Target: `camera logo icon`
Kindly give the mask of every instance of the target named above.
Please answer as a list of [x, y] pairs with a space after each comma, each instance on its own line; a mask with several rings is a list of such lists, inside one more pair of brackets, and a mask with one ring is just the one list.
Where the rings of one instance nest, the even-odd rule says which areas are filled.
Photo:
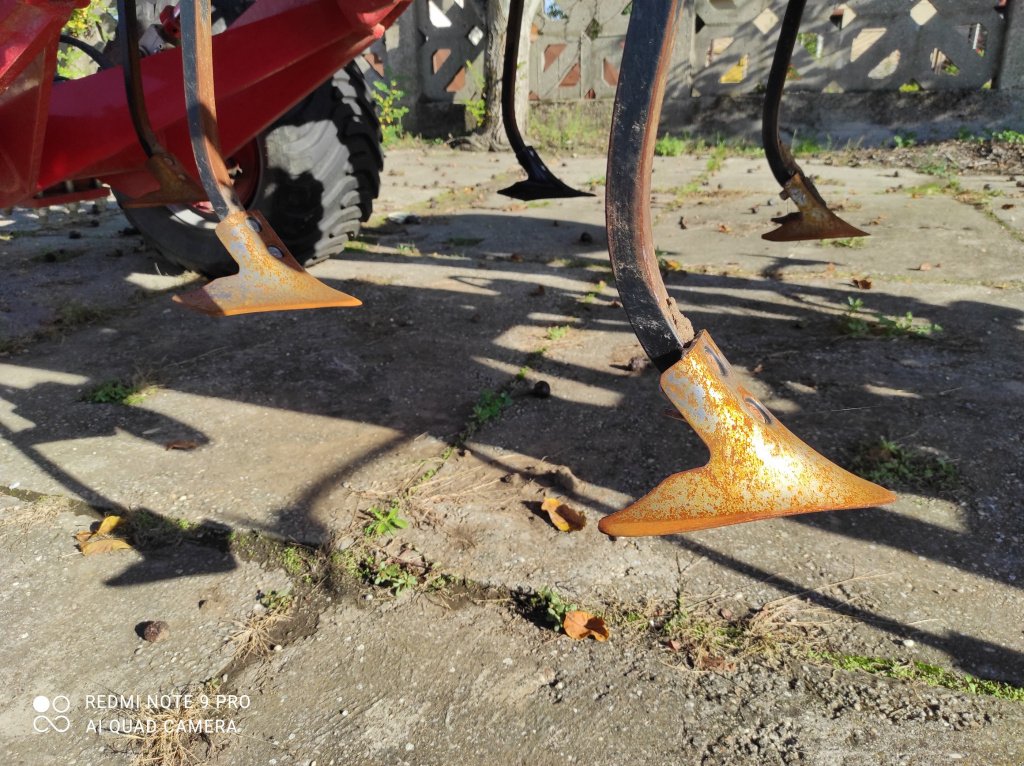
[[[70, 719], [65, 714], [70, 710], [71, 704], [69, 698], [64, 695], [57, 695], [52, 700], [43, 694], [34, 698], [32, 704], [33, 710], [38, 714], [34, 717], [32, 726], [35, 732], [42, 733], [52, 730], [58, 733], [64, 733], [68, 731], [71, 725]], [[47, 713], [55, 714], [52, 718]]]

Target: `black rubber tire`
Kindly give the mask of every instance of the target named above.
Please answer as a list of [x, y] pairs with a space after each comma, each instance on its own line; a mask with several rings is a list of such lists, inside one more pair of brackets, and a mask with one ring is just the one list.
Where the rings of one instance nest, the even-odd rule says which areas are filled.
[[[307, 267], [343, 250], [372, 212], [373, 200], [378, 196], [383, 161], [380, 126], [362, 74], [354, 62], [338, 72], [257, 138], [262, 167], [249, 208], [259, 210], [287, 245], [295, 259]], [[172, 265], [213, 278], [237, 272], [237, 267], [215, 235], [216, 219], [210, 214], [203, 216], [191, 207], [163, 207], [155, 208], [123, 208], [127, 218], [151, 244], [162, 260]]]

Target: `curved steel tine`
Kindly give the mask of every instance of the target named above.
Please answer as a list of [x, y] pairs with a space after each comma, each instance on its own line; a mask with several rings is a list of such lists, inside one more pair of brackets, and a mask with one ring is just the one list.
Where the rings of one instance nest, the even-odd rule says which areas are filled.
[[189, 177], [175, 156], [169, 153], [160, 143], [152, 128], [147, 111], [142, 81], [135, 0], [117, 0], [118, 23], [118, 37], [122, 42], [121, 60], [127, 101], [134, 129], [140, 144], [147, 156], [147, 167], [160, 184], [160, 188], [124, 203], [128, 207], [162, 206], [175, 203], [184, 204], [206, 200], [206, 196], [202, 188]]
[[541, 199], [595, 196], [590, 193], [577, 190], [564, 183], [549, 169], [532, 146], [526, 145], [516, 120], [515, 103], [517, 66], [525, 0], [511, 0], [502, 75], [502, 117], [504, 129], [521, 167], [527, 172], [528, 178], [498, 192], [503, 195], [525, 201]]
[[774, 176], [783, 189], [780, 197], [793, 200], [799, 211], [775, 218], [773, 222], [780, 224], [779, 228], [763, 235], [763, 239], [774, 241], [790, 241], [869, 236], [867, 232], [857, 228], [838, 217], [830, 210], [811, 180], [806, 175], [781, 139], [779, 129], [781, 100], [805, 6], [807, 0], [790, 0], [785, 12], [776, 49], [768, 79], [763, 112], [762, 139], [768, 163]]
[[671, 534], [791, 514], [882, 504], [895, 498], [891, 492], [844, 471], [795, 437], [751, 394], [706, 332], [696, 334], [667, 292], [657, 266], [650, 215], [650, 178], [658, 123], [681, 0], [647, 0], [633, 5], [614, 108], [607, 178], [606, 210], [609, 249], [621, 302], [644, 349], [661, 372], [661, 390], [708, 446], [711, 458], [705, 466], [670, 476], [638, 502], [601, 520], [598, 527], [604, 534], [625, 536]]
[[190, 137], [201, 182], [220, 222], [216, 228], [216, 234], [240, 268], [237, 274], [217, 279], [193, 291], [174, 296], [173, 300], [201, 313], [218, 316], [271, 311], [361, 305], [358, 299], [329, 287], [313, 277], [298, 264], [267, 221], [257, 211], [246, 211], [236, 194], [220, 148], [214, 88], [210, 0], [187, 0], [180, 5], [185, 96]]

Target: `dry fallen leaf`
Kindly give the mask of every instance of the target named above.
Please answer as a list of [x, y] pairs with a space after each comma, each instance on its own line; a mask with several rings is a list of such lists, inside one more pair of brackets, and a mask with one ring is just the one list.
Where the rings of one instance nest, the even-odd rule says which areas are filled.
[[854, 286], [860, 289], [869, 290], [871, 289], [873, 284], [871, 278], [856, 278], [852, 280]]
[[74, 536], [83, 555], [92, 555], [106, 553], [116, 550], [131, 549], [132, 547], [126, 540], [109, 536], [121, 522], [121, 517], [116, 515], [108, 515], [102, 520], [95, 532], [83, 531], [78, 532]]
[[926, 262], [922, 262], [918, 267], [918, 271], [928, 271], [932, 269], [932, 264]]
[[570, 638], [577, 639], [583, 639], [589, 636], [598, 641], [608, 640], [609, 632], [603, 619], [584, 611], [571, 611], [566, 614], [563, 624], [563, 629]]
[[681, 265], [678, 261], [670, 259], [661, 259], [659, 262], [663, 271], [670, 272], [677, 272], [683, 270]]
[[553, 525], [561, 531], [568, 532], [583, 530], [586, 524], [586, 518], [583, 514], [554, 498], [547, 498], [542, 502], [541, 509], [547, 513]]
[[195, 449], [199, 446], [197, 442], [189, 440], [174, 440], [165, 444], [165, 450], [191, 450]]
[[718, 225], [718, 231], [725, 234], [729, 233], [733, 230], [726, 224], [723, 223]]
[[80, 544], [80, 549], [83, 555], [91, 555], [107, 553], [111, 552], [115, 550], [131, 549], [131, 545], [125, 540], [118, 538], [105, 538], [103, 539], [91, 539]]
[[107, 515], [101, 522], [98, 528], [94, 534], [96, 536], [109, 535], [121, 521], [121, 517], [116, 515]]

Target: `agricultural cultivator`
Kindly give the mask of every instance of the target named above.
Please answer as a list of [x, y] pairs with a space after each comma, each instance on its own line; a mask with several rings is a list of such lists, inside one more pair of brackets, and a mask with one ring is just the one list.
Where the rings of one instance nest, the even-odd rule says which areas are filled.
[[[105, 196], [112, 187], [127, 216], [168, 260], [213, 278], [207, 285], [174, 298], [184, 306], [215, 316], [293, 309], [359, 305], [359, 300], [324, 285], [303, 268], [337, 251], [367, 217], [380, 185], [379, 127], [358, 70], [350, 63], [404, 11], [411, 0], [255, 0], [251, 3], [190, 0], [160, 8], [118, 0], [117, 56], [65, 38], [95, 59], [99, 72], [73, 81], [54, 77], [63, 24], [88, 0], [0, 0], [0, 206], [37, 206]], [[610, 536], [669, 534], [803, 512], [872, 506], [892, 501], [895, 495], [836, 466], [793, 435], [745, 387], [707, 331], [696, 332], [667, 291], [657, 266], [650, 214], [650, 179], [658, 122], [682, 0], [642, 0], [632, 5], [611, 128], [606, 193], [607, 240], [620, 298], [639, 341], [659, 372], [662, 392], [710, 448], [709, 464], [671, 476], [634, 504], [601, 520], [599, 528]], [[806, 0], [789, 0], [765, 96], [763, 134], [768, 166], [798, 211], [774, 220], [780, 225], [764, 238], [777, 241], [865, 235], [833, 214], [779, 137], [779, 112], [783, 88]], [[581, 196], [549, 170], [515, 125], [514, 83], [524, 2], [512, 0], [503, 79], [503, 120], [511, 144], [528, 177], [501, 192], [520, 199]], [[213, 18], [227, 27], [214, 36]], [[306, 131], [302, 143], [291, 140], [299, 129]]]

